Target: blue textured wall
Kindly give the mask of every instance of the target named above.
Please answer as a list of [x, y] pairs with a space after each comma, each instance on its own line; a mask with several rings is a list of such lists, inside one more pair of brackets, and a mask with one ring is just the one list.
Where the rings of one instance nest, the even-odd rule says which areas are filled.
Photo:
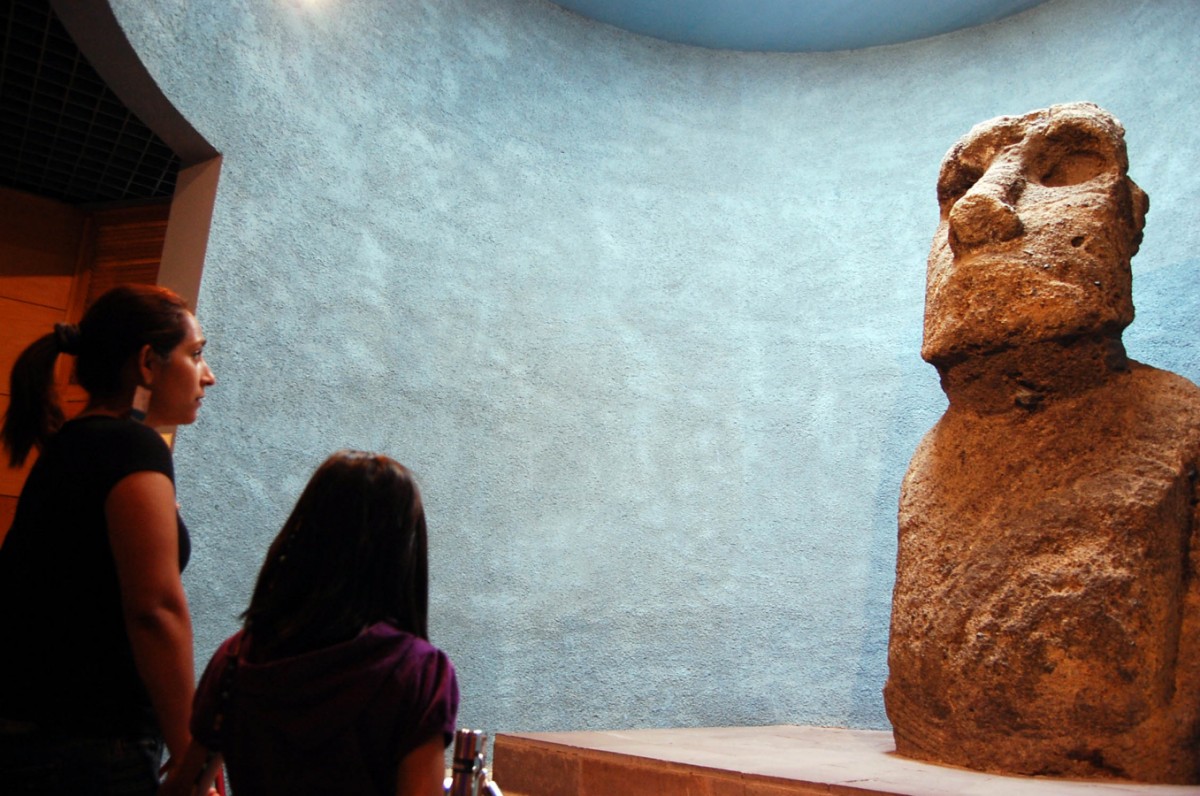
[[976, 121], [1069, 100], [1095, 100], [1126, 122], [1134, 177], [1153, 199], [1145, 244], [1134, 265], [1138, 320], [1126, 336], [1132, 356], [1200, 380], [1195, 339], [1200, 277], [1197, 161], [1200, 7], [1194, 0], [1056, 0], [999, 23], [906, 45], [846, 53], [782, 55], [723, 53], [657, 42], [584, 20], [541, 0], [433, 0], [302, 3], [295, 0], [113, 0], [133, 44], [178, 109], [225, 156], [199, 313], [220, 381], [196, 426], [179, 433], [180, 496], [197, 548], [188, 577], [201, 662], [235, 625], [266, 547], [317, 462], [342, 445], [380, 449], [415, 467], [425, 490], [433, 539], [433, 636], [456, 660], [464, 690], [463, 723], [498, 731], [790, 723], [886, 728], [882, 700], [899, 482], [915, 444], [945, 406], [934, 371], [919, 358], [926, 247], [937, 222], [934, 182], [943, 152]]

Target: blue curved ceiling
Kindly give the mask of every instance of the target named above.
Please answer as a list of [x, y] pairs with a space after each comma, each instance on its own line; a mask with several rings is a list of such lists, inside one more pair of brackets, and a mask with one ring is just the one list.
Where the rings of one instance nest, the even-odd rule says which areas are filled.
[[994, 21], [1038, 5], [1046, 0], [553, 0], [558, 5], [589, 18], [636, 33], [674, 42], [718, 49], [789, 52], [845, 50], [905, 42]]

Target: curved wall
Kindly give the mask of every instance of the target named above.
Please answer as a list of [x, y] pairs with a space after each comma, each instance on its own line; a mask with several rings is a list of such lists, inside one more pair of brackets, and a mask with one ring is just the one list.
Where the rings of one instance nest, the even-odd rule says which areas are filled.
[[196, 545], [188, 580], [201, 662], [235, 626], [265, 549], [316, 464], [339, 446], [378, 448], [413, 466], [424, 486], [432, 536], [432, 637], [455, 658], [465, 695], [461, 723], [501, 731], [791, 723], [886, 728], [882, 702], [899, 483], [914, 446], [945, 406], [934, 370], [919, 359], [926, 249], [938, 218], [933, 186], [941, 156], [976, 121], [1069, 100], [1095, 100], [1126, 122], [1134, 177], [1153, 198], [1145, 243], [1134, 264], [1139, 319], [1125, 336], [1132, 356], [1200, 380], [1194, 335], [1200, 292], [1196, 108], [1200, 7], [1191, 1], [1055, 0], [997, 24], [901, 46], [845, 53], [782, 55], [720, 53], [648, 40], [576, 17], [543, 0], [430, 0], [361, 2], [112, 0], [120, 23], [168, 97], [225, 158], [199, 306], [219, 380], [197, 426], [179, 431], [180, 499]]

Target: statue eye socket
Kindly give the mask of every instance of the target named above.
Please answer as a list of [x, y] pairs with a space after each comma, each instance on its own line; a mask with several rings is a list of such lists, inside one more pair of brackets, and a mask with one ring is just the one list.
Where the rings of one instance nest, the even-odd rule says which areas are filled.
[[939, 204], [944, 205], [955, 202], [970, 190], [983, 175], [983, 170], [963, 164], [959, 164], [955, 167], [947, 170], [943, 175], [938, 184], [938, 196]]
[[1094, 151], [1069, 151], [1041, 164], [1035, 172], [1034, 178], [1037, 183], [1046, 187], [1060, 187], [1080, 184], [1098, 176], [1108, 169], [1109, 159]]

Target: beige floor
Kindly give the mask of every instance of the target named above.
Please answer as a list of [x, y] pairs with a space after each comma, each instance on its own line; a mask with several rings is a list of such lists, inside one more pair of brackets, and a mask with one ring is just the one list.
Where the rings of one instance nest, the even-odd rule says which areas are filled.
[[495, 740], [493, 767], [495, 780], [508, 796], [628, 796], [678, 794], [720, 796], [727, 794], [903, 794], [913, 796], [1082, 796], [1179, 796], [1200, 793], [1200, 786], [1162, 786], [1006, 777], [920, 763], [895, 755], [891, 733], [793, 726], [512, 734], [499, 734]]

